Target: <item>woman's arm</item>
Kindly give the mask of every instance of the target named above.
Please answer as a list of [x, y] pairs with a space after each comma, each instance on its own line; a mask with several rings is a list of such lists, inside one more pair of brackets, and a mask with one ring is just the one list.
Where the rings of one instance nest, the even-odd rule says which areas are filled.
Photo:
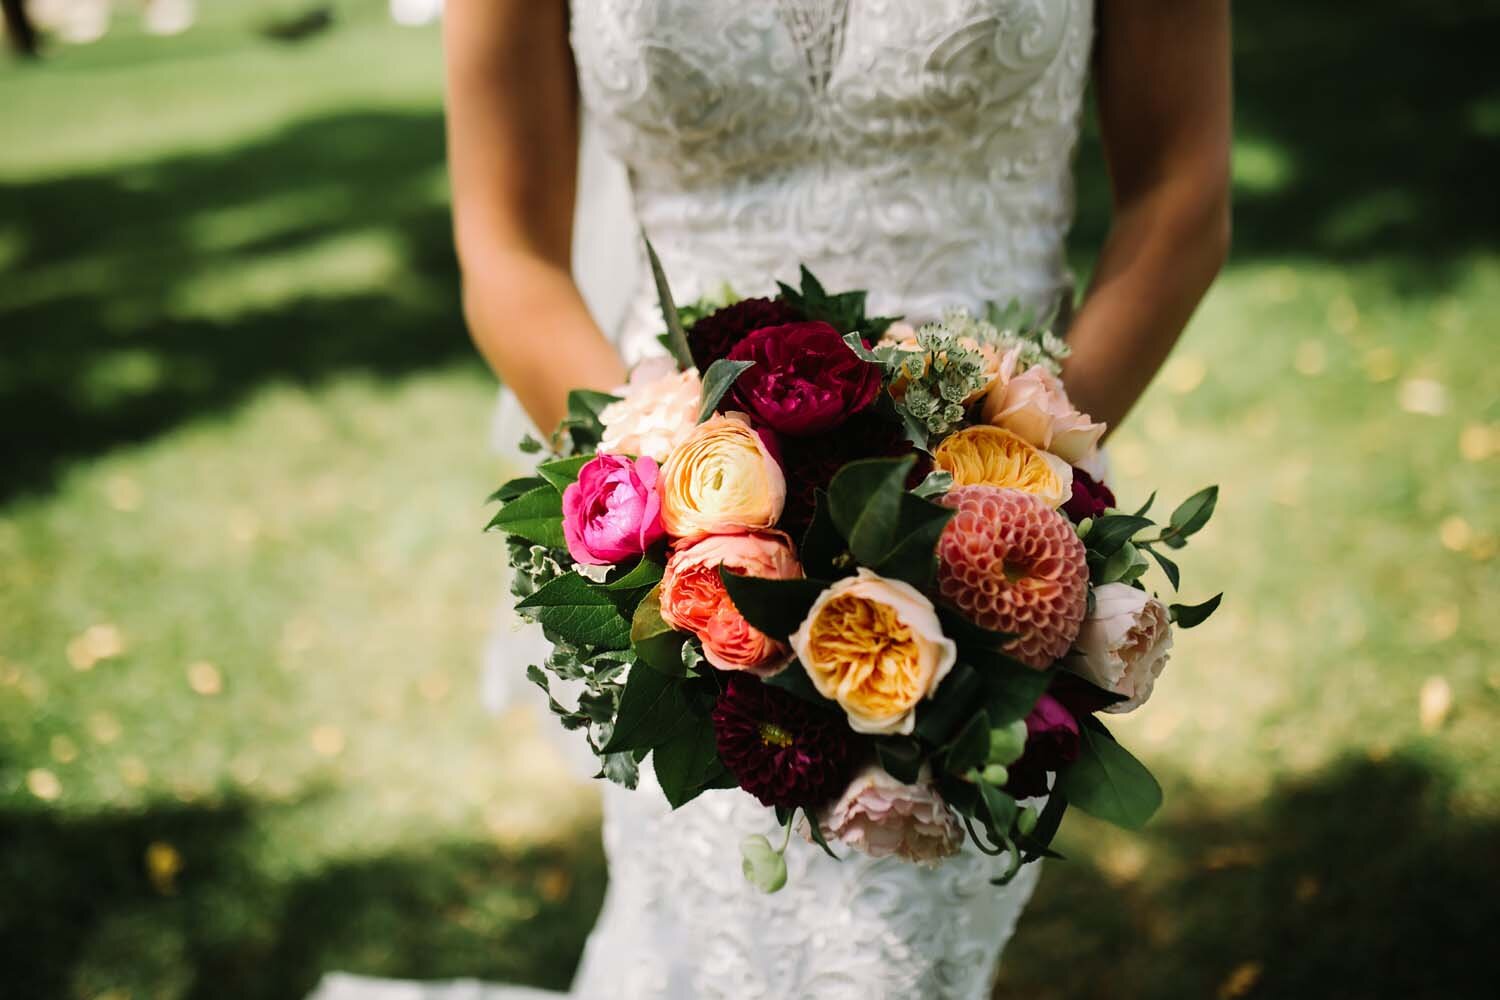
[[540, 430], [551, 431], [565, 414], [566, 393], [573, 388], [609, 389], [624, 381], [623, 364], [590, 316], [570, 274], [571, 236], [577, 165], [578, 120], [576, 82], [567, 39], [567, 0], [449, 0], [445, 15], [448, 151], [453, 194], [455, 237], [462, 270], [464, 310], [474, 342], [497, 374], [509, 385]]
[[1100, 0], [1095, 69], [1098, 113], [1112, 190], [1113, 221], [1089, 291], [1067, 338], [1074, 352], [1064, 365], [1064, 378], [1074, 403], [1097, 419], [1117, 426], [1149, 384], [1225, 260], [1230, 239], [1230, 153], [1232, 134], [1229, 0]]

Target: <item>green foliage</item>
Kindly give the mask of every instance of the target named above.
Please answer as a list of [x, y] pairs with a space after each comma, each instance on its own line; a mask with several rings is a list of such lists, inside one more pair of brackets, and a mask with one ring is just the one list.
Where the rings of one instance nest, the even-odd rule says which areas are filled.
[[680, 314], [674, 302], [667, 278], [657, 254], [649, 239], [642, 235], [658, 297], [660, 309], [668, 329], [663, 342], [682, 371], [693, 367], [692, 355]]
[[697, 422], [703, 423], [713, 415], [723, 397], [742, 373], [756, 363], [752, 361], [736, 361], [722, 358], [713, 362], [703, 376], [702, 383], [702, 400]]
[[486, 530], [499, 530], [549, 548], [564, 548], [566, 544], [562, 526], [562, 503], [560, 493], [548, 482], [506, 502], [486, 526]]
[[904, 484], [915, 462], [914, 455], [891, 459], [865, 459], [847, 464], [834, 476], [828, 491], [828, 506], [831, 520], [845, 539], [854, 558], [862, 565], [876, 566], [896, 547]]
[[1057, 786], [1071, 804], [1097, 818], [1128, 829], [1140, 829], [1163, 803], [1161, 786], [1147, 769], [1117, 742], [1102, 725], [1092, 718], [1082, 720], [1079, 759], [1058, 775]]
[[630, 622], [626, 610], [632, 606], [627, 597], [596, 585], [574, 571], [551, 581], [517, 604], [517, 610], [538, 622], [553, 636], [576, 645], [618, 650], [630, 647]]
[[826, 322], [842, 334], [855, 334], [869, 341], [877, 341], [895, 319], [865, 316], [866, 292], [854, 291], [835, 294], [829, 294], [805, 265], [801, 269], [799, 289], [779, 282], [780, 298], [796, 309], [808, 320]]
[[682, 654], [683, 645], [689, 637], [686, 633], [675, 631], [662, 617], [660, 605], [660, 587], [655, 587], [641, 600], [634, 613], [631, 626], [630, 641], [639, 661], [654, 669], [672, 676], [681, 676], [686, 670]]
[[770, 636], [784, 639], [796, 631], [827, 584], [813, 579], [766, 579], [739, 575], [721, 566], [720, 574], [729, 595], [739, 613], [753, 626]]
[[1222, 600], [1222, 593], [1196, 605], [1169, 604], [1169, 611], [1172, 621], [1184, 629], [1190, 629], [1202, 623], [1216, 611]]

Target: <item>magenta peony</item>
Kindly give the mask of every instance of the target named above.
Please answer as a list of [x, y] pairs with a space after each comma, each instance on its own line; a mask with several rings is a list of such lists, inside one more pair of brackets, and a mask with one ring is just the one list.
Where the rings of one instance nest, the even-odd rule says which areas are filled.
[[1083, 469], [1074, 466], [1070, 500], [1064, 503], [1061, 509], [1076, 525], [1089, 518], [1099, 517], [1116, 504], [1116, 499], [1110, 488]]
[[929, 867], [958, 852], [964, 839], [964, 833], [957, 817], [939, 794], [924, 771], [917, 784], [907, 786], [876, 765], [871, 764], [859, 773], [836, 801], [821, 811], [817, 817], [826, 839], [840, 841], [874, 858], [896, 856]]
[[712, 712], [718, 754], [742, 788], [767, 806], [818, 807], [839, 793], [847, 782], [855, 756], [856, 739], [838, 715], [744, 674], [731, 675]]
[[757, 420], [786, 435], [803, 436], [830, 431], [873, 402], [880, 391], [882, 376], [880, 366], [861, 360], [831, 325], [821, 322], [803, 322], [757, 330], [735, 345], [728, 356], [731, 360], [751, 361], [755, 364], [738, 377], [731, 392], [734, 400]]
[[1056, 698], [1049, 694], [1043, 694], [1026, 719], [1027, 739], [1022, 756], [1009, 766], [1010, 779], [1004, 790], [1018, 799], [1042, 796], [1048, 792], [1047, 773], [1060, 770], [1077, 759], [1079, 751], [1080, 733], [1079, 725], [1073, 714]]
[[694, 363], [700, 372], [705, 372], [712, 363], [727, 356], [733, 347], [751, 333], [760, 329], [792, 323], [801, 318], [795, 309], [778, 299], [752, 298], [734, 303], [717, 310], [698, 320], [687, 332], [690, 349]]
[[661, 518], [661, 502], [657, 491], [658, 465], [652, 458], [644, 457], [635, 460], [603, 453], [581, 467], [578, 479], [567, 487], [563, 495], [563, 529], [569, 553], [576, 562], [591, 565], [611, 565], [639, 555], [664, 535]]
[[1089, 576], [1084, 546], [1068, 520], [1033, 495], [983, 484], [954, 488], [939, 501], [959, 511], [945, 529], [938, 545], [938, 585], [941, 594], [981, 627], [1017, 636], [1004, 647], [1012, 656], [1037, 669], [1045, 669], [1069, 651], [1086, 613]]

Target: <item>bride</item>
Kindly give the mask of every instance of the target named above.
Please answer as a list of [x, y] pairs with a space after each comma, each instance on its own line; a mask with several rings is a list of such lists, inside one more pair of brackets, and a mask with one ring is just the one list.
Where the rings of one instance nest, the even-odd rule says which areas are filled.
[[[449, 146], [466, 315], [477, 345], [538, 428], [556, 426], [570, 388], [619, 386], [629, 364], [654, 350], [661, 321], [649, 283], [641, 281], [617, 331], [600, 330], [570, 273], [580, 111], [585, 108], [628, 171], [636, 217], [657, 248], [680, 302], [731, 287], [741, 295], [765, 294], [805, 262], [830, 289], [868, 289], [871, 313], [927, 320], [944, 304], [1021, 301], [1045, 309], [1074, 301], [1063, 247], [1073, 208], [1071, 165], [1090, 68], [1113, 197], [1113, 223], [1084, 302], [1069, 322], [1065, 378], [1071, 397], [1095, 418], [1117, 424], [1149, 382], [1223, 261], [1228, 239], [1230, 113], [1228, 0], [572, 0], [449, 0], [447, 14]], [[775, 824], [769, 813], [738, 789], [709, 792], [673, 813], [646, 774], [638, 792], [606, 786], [604, 832], [611, 882], [571, 994], [583, 998], [975, 998], [989, 995], [1002, 948], [1033, 887], [1039, 865], [1002, 891], [987, 884], [993, 861], [971, 849], [935, 870], [857, 855], [835, 865], [806, 844], [792, 844], [788, 888], [768, 897], [749, 888], [739, 872], [738, 839]]]

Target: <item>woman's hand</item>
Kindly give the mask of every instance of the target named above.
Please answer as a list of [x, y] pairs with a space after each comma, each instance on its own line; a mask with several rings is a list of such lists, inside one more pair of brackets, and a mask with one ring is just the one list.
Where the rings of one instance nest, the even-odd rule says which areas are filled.
[[1114, 200], [1112, 224], [1089, 291], [1067, 338], [1074, 354], [1065, 362], [1063, 378], [1077, 406], [1113, 427], [1123, 419], [1158, 370], [1226, 258], [1230, 232], [1230, 163], [1232, 116], [1229, 0], [1100, 0], [1095, 70], [1099, 118]]
[[571, 238], [577, 167], [578, 117], [575, 73], [567, 38], [567, 0], [448, 0], [444, 22], [447, 75], [448, 158], [453, 190], [455, 235], [464, 281], [464, 309], [472, 337], [487, 361], [514, 392], [539, 429], [549, 433], [566, 413], [566, 392], [575, 388], [612, 389], [624, 381], [624, 364], [593, 321], [570, 275]]

